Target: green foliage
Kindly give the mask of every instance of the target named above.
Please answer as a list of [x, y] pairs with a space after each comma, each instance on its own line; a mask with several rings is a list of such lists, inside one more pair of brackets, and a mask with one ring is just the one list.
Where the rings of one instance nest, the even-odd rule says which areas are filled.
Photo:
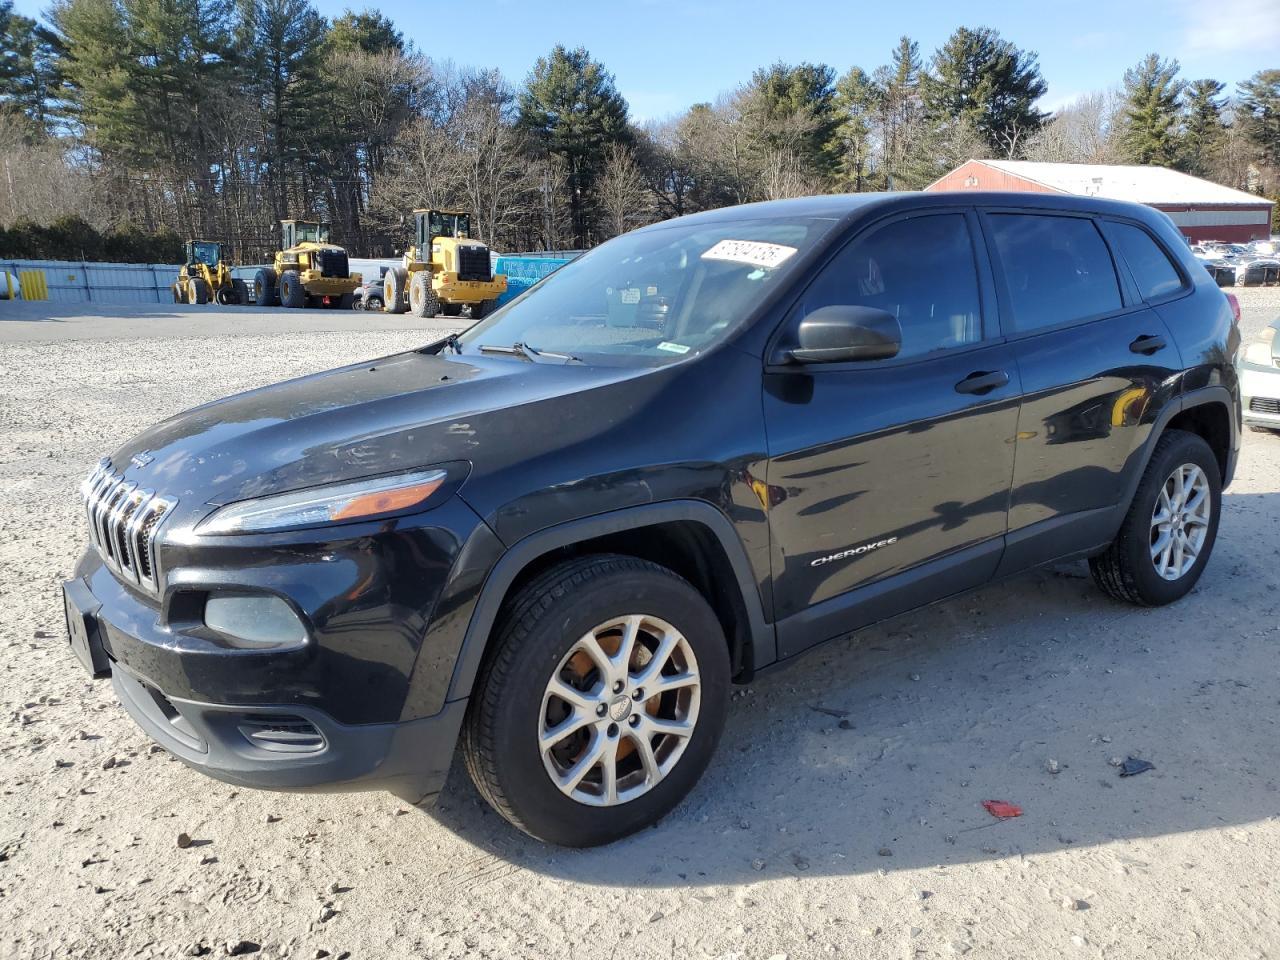
[[1261, 70], [1239, 86], [1239, 104], [1238, 117], [1248, 141], [1254, 146], [1263, 162], [1273, 166], [1280, 166], [1280, 69]]
[[959, 124], [978, 133], [990, 150], [1002, 156], [1018, 156], [1026, 140], [1044, 125], [1047, 116], [1036, 108], [1035, 103], [1048, 89], [1040, 73], [1037, 54], [1020, 49], [1002, 38], [996, 30], [984, 27], [972, 29], [962, 27], [954, 32], [935, 54], [923, 79], [922, 90], [926, 115], [931, 121], [945, 125]]
[[392, 52], [405, 54], [406, 46], [403, 35], [389, 18], [376, 10], [367, 9], [358, 13], [349, 10], [333, 21], [325, 41], [327, 49], [332, 52], [345, 52], [360, 51], [371, 54]]
[[1176, 60], [1166, 60], [1153, 53], [1148, 55], [1136, 66], [1126, 71], [1124, 78], [1125, 101], [1119, 121], [1119, 146], [1125, 159], [1130, 163], [1172, 166], [1177, 160], [1180, 152], [1179, 123], [1181, 112], [1181, 98], [1185, 85], [1178, 77], [1180, 66]]
[[1185, 118], [1181, 149], [1181, 168], [1196, 176], [1208, 176], [1212, 171], [1215, 158], [1221, 149], [1227, 128], [1222, 115], [1223, 101], [1220, 97], [1226, 85], [1212, 79], [1200, 79], [1189, 84], [1186, 89]]
[[78, 216], [66, 216], [45, 225], [20, 220], [7, 230], [0, 228], [0, 258], [21, 259], [122, 262], [129, 263], [175, 263], [180, 261], [182, 244], [176, 234], [169, 230], [148, 233], [133, 225], [102, 234]]
[[835, 109], [840, 121], [836, 134], [839, 163], [838, 174], [841, 183], [856, 193], [866, 189], [871, 181], [874, 151], [873, 134], [876, 118], [883, 110], [886, 92], [876, 81], [861, 68], [853, 67], [836, 85]]
[[840, 160], [836, 134], [841, 122], [836, 106], [835, 73], [829, 66], [804, 63], [794, 66], [777, 61], [769, 67], [756, 70], [747, 89], [745, 112], [758, 131], [757, 139], [772, 148], [792, 150], [804, 168], [824, 176], [834, 174]]
[[51, 30], [32, 19], [11, 12], [11, 3], [0, 8], [0, 104], [19, 111], [43, 128], [47, 128], [54, 120], [62, 85], [60, 58], [65, 52], [58, 38]]
[[538, 59], [519, 98], [519, 125], [531, 134], [546, 152], [562, 159], [567, 167], [566, 187], [575, 239], [581, 245], [587, 244], [587, 208], [584, 201], [603, 165], [608, 146], [613, 143], [626, 143], [631, 139], [626, 101], [616, 89], [613, 76], [583, 48], [571, 50], [558, 44], [548, 56]]

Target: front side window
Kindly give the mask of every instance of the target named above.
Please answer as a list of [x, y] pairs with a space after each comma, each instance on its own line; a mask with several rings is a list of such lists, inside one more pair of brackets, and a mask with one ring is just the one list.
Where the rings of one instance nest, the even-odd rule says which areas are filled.
[[464, 354], [519, 344], [541, 351], [568, 354], [588, 362], [646, 365], [673, 361], [705, 350], [737, 328], [755, 310], [761, 299], [784, 283], [805, 252], [833, 227], [831, 219], [731, 221], [706, 224], [675, 224], [622, 235], [569, 263], [463, 334], [457, 344]]
[[216, 267], [220, 260], [220, 245], [212, 242], [199, 242], [192, 245], [193, 262], [212, 267]]
[[1128, 267], [1138, 287], [1139, 293], [1145, 300], [1157, 299], [1178, 292], [1182, 287], [1182, 279], [1166, 254], [1146, 231], [1134, 225], [1115, 222], [1107, 223], [1108, 233]]
[[896, 221], [853, 240], [827, 265], [802, 296], [793, 314], [793, 324], [817, 308], [834, 305], [870, 306], [888, 311], [898, 319], [903, 337], [898, 357], [921, 356], [945, 349], [979, 342], [982, 338], [981, 305], [971, 234], [964, 214], [938, 214]]
[[1119, 286], [1109, 251], [1092, 220], [1075, 217], [1029, 214], [992, 214], [988, 221], [1003, 271], [1010, 302], [1013, 330], [1027, 332], [1116, 312], [1123, 306]]

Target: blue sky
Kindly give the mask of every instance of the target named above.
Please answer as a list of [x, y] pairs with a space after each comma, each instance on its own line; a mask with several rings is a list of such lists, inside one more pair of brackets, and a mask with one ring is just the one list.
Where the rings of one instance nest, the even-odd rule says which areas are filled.
[[[1280, 68], [1280, 0], [1089, 0], [960, 4], [929, 0], [899, 0], [891, 4], [837, 0], [628, 0], [492, 0], [460, 4], [397, 0], [376, 3], [318, 0], [320, 12], [331, 17], [352, 6], [381, 8], [428, 57], [470, 65], [499, 67], [512, 82], [522, 82], [536, 59], [557, 43], [586, 46], [614, 75], [637, 120], [662, 118], [743, 83], [755, 68], [777, 60], [826, 62], [842, 73], [854, 64], [870, 69], [884, 62], [900, 34], [911, 34], [927, 57], [956, 26], [993, 25], [1018, 46], [1037, 51], [1049, 89], [1043, 105], [1049, 110], [1089, 91], [1119, 84], [1124, 69], [1152, 50], [1181, 61], [1185, 78], [1212, 76], [1233, 85], [1261, 68]], [[43, 0], [17, 0], [15, 7], [30, 16], [47, 5]]]

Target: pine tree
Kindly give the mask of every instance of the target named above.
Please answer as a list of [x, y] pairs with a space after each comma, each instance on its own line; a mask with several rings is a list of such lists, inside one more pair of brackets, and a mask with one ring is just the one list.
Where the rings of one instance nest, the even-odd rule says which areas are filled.
[[822, 177], [830, 176], [837, 169], [840, 159], [836, 134], [841, 122], [836, 108], [835, 72], [828, 66], [804, 63], [794, 66], [778, 62], [769, 67], [756, 70], [746, 90], [743, 109], [758, 144], [770, 150], [788, 152], [804, 170]]
[[537, 61], [519, 98], [519, 124], [537, 140], [548, 154], [562, 158], [567, 170], [566, 185], [575, 243], [587, 245], [590, 225], [589, 202], [593, 183], [603, 166], [609, 144], [630, 142], [626, 102], [615, 86], [613, 76], [583, 48], [570, 50], [558, 44], [549, 55]]
[[1238, 109], [1236, 115], [1248, 141], [1254, 147], [1263, 163], [1273, 167], [1280, 167], [1280, 69], [1270, 69], [1257, 72], [1247, 81], [1239, 85]]
[[899, 178], [923, 132], [924, 107], [921, 95], [922, 64], [917, 43], [904, 34], [892, 54], [890, 64], [877, 69], [872, 79], [883, 92], [880, 102], [880, 133], [884, 187], [891, 190], [902, 187]]
[[979, 134], [992, 152], [1007, 157], [1019, 156], [1027, 140], [1043, 126], [1048, 116], [1036, 108], [1035, 103], [1048, 89], [1040, 73], [1037, 54], [1019, 49], [992, 28], [957, 29], [935, 54], [923, 81], [925, 111], [930, 122], [951, 128], [960, 123]]
[[1176, 60], [1165, 60], [1152, 53], [1124, 74], [1125, 101], [1120, 114], [1118, 143], [1123, 156], [1129, 163], [1171, 166], [1177, 161], [1181, 145], [1179, 133], [1180, 105], [1185, 83], [1177, 77], [1181, 66]]
[[1207, 176], [1212, 172], [1225, 135], [1225, 126], [1222, 115], [1223, 101], [1220, 96], [1226, 85], [1213, 79], [1200, 79], [1189, 84], [1186, 90], [1185, 117], [1182, 145], [1182, 156], [1180, 165], [1186, 172], [1199, 176]]
[[873, 127], [886, 92], [861, 68], [853, 67], [836, 85], [836, 108], [841, 122], [836, 134], [839, 147], [839, 180], [855, 193], [870, 189], [875, 170], [873, 152]]
[[28, 17], [11, 13], [11, 8], [0, 7], [0, 104], [8, 104], [36, 123], [40, 129], [47, 130], [54, 124], [62, 82], [59, 59], [64, 52], [57, 37], [51, 30]]

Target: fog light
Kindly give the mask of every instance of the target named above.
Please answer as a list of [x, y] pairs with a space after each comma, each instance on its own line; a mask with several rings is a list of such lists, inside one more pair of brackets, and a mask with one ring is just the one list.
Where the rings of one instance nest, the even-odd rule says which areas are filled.
[[204, 624], [211, 629], [247, 643], [268, 646], [283, 646], [300, 645], [306, 641], [305, 627], [292, 608], [281, 598], [273, 595], [220, 593], [210, 595], [205, 604]]

